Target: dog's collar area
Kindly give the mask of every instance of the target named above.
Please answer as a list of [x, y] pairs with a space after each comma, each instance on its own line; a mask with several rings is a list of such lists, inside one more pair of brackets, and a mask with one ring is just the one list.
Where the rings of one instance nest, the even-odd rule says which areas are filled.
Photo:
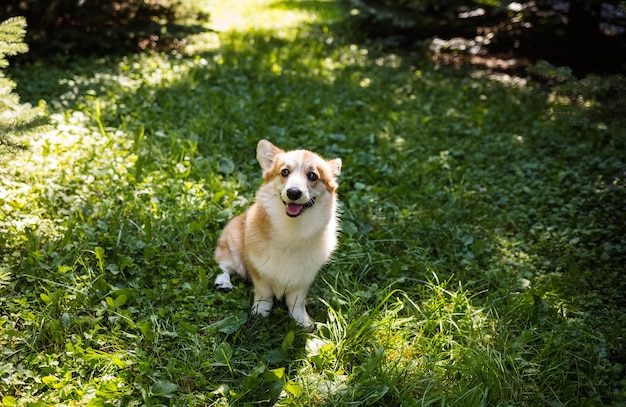
[[315, 198], [313, 198], [304, 204], [299, 204], [291, 202], [290, 203], [282, 202], [285, 204], [286, 210], [286, 214], [290, 217], [296, 217], [300, 215], [304, 210], [313, 206], [314, 206], [315, 202]]

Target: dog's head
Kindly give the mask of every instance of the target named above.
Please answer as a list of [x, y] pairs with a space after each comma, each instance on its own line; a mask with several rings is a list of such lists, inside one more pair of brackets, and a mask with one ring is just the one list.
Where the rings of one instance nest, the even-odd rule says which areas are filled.
[[314, 153], [307, 150], [297, 150], [286, 152], [266, 140], [261, 140], [257, 147], [257, 158], [263, 171], [263, 176], [266, 183], [273, 183], [285, 207], [286, 214], [291, 217], [297, 217], [310, 208], [314, 207], [325, 194], [333, 194], [338, 186], [337, 179], [341, 170], [341, 159], [326, 160]]

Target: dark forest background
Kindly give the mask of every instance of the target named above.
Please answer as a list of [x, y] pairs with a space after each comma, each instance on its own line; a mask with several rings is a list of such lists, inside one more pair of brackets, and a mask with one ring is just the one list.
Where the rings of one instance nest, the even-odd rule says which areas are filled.
[[514, 58], [518, 64], [510, 63], [513, 68], [535, 63], [539, 60], [547, 60], [552, 64], [569, 66], [580, 76], [590, 73], [622, 73], [626, 71], [626, 20], [624, 14], [624, 3], [617, 0], [604, 1], [594, 0], [541, 0], [525, 2], [490, 0], [477, 0], [473, 2], [457, 0], [349, 0], [354, 8], [352, 13], [360, 28], [372, 36], [390, 39], [401, 46], [414, 46], [417, 41], [435, 37], [445, 40], [458, 39], [447, 46], [447, 51], [459, 51], [477, 62], [490, 62], [485, 57]]
[[[434, 49], [446, 62], [477, 63], [492, 67], [522, 71], [529, 65], [543, 59], [556, 66], [569, 66], [578, 77], [593, 73], [626, 73], [626, 31], [625, 2], [618, 0], [539, 0], [527, 2], [492, 0], [345, 0], [347, 27], [360, 39], [376, 39], [390, 47], [415, 49], [436, 38]], [[26, 59], [52, 55], [77, 55], [175, 48], [193, 26], [176, 24], [183, 19], [205, 20], [210, 17], [177, 0], [7, 0], [0, 8], [0, 21], [18, 15], [25, 16], [28, 23], [27, 42], [31, 49]], [[315, 1], [298, 1], [303, 4]]]

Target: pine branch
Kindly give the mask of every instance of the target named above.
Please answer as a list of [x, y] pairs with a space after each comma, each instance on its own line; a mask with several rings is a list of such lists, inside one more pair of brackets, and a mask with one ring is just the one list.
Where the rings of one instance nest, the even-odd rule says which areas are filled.
[[8, 61], [6, 60], [6, 56], [11, 56], [28, 51], [28, 45], [23, 41], [26, 33], [26, 19], [23, 17], [14, 17], [0, 23], [0, 68], [4, 68], [8, 66]]
[[28, 51], [28, 47], [24, 40], [26, 32], [26, 20], [22, 17], [14, 17], [0, 23], [0, 156], [27, 148], [19, 139], [25, 135], [31, 134], [47, 122], [47, 118], [42, 109], [34, 108], [28, 103], [20, 104], [19, 97], [14, 91], [16, 84], [2, 73], [2, 69], [8, 66], [7, 56], [11, 56]]

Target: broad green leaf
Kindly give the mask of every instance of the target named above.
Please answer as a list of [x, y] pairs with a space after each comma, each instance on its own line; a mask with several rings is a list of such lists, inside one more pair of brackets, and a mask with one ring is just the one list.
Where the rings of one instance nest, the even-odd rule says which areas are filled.
[[282, 349], [284, 350], [288, 350], [292, 346], [295, 336], [295, 331], [291, 330], [285, 336], [282, 342]]
[[12, 407], [17, 405], [17, 400], [12, 396], [4, 396], [2, 399], [2, 405], [5, 407]]
[[343, 221], [341, 226], [342, 232], [343, 233], [347, 236], [352, 237], [358, 233], [358, 229], [356, 225], [353, 222], [349, 221]]
[[145, 338], [150, 340], [154, 338], [155, 332], [154, 334], [153, 324], [151, 320], [147, 319], [138, 323], [138, 326], [142, 334], [143, 334]]
[[105, 255], [104, 248], [103, 248], [99, 246], [94, 249], [94, 253], [96, 257], [98, 263], [99, 271], [102, 273], [106, 272], [105, 271]]
[[50, 305], [52, 301], [49, 295], [45, 293], [40, 293], [40, 297], [44, 302], [46, 305]]
[[232, 358], [233, 352], [231, 345], [226, 342], [224, 342], [219, 345], [216, 348], [214, 355], [215, 366], [230, 366], [230, 359]]
[[299, 397], [302, 393], [302, 387], [299, 383], [291, 381], [288, 381], [284, 386], [285, 390], [289, 393], [296, 397]]
[[284, 375], [285, 367], [280, 367], [282, 368], [278, 368], [271, 370], [266, 370], [263, 375], [266, 382], [268, 382], [268, 383], [277, 381], [281, 380]]
[[86, 405], [88, 407], [105, 407], [107, 404], [103, 398], [101, 397], [96, 397], [89, 400]]
[[52, 375], [48, 375], [41, 378], [42, 382], [47, 385], [51, 385], [57, 382], [58, 382], [58, 378]]
[[115, 299], [114, 306], [117, 308], [121, 307], [126, 304], [128, 297], [124, 294], [120, 295]]
[[63, 265], [59, 265], [58, 267], [58, 271], [60, 274], [64, 274], [66, 273], [74, 270], [74, 267], [70, 266]]
[[170, 398], [174, 397], [175, 394], [178, 390], [178, 386], [175, 384], [168, 381], [162, 380], [164, 381], [158, 381], [153, 384], [150, 389], [152, 394], [156, 396], [160, 396]]
[[265, 359], [266, 359], [268, 363], [273, 364], [279, 363], [284, 361], [287, 360], [287, 356], [284, 350], [282, 349], [275, 349], [268, 351], [265, 355]]
[[227, 334], [232, 334], [239, 330], [247, 321], [248, 315], [249, 314], [241, 312], [234, 315], [230, 315], [227, 317], [214, 324], [220, 332]]
[[232, 160], [226, 157], [221, 157], [218, 163], [220, 173], [227, 174], [227, 175], [233, 173], [235, 170], [235, 165]]

